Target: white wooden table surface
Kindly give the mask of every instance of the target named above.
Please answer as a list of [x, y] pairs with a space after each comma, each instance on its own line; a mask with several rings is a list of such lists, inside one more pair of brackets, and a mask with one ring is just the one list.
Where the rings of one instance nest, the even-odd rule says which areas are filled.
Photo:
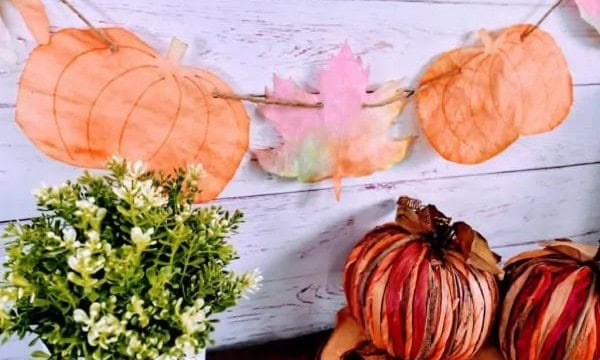
[[[461, 166], [442, 160], [421, 136], [405, 161], [389, 171], [345, 181], [341, 201], [336, 203], [330, 181], [310, 185], [278, 179], [263, 172], [248, 155], [231, 183], [217, 202], [228, 208], [241, 208], [248, 220], [234, 240], [242, 259], [234, 266], [239, 269], [262, 268], [265, 279], [263, 291], [222, 316], [215, 337], [221, 346], [293, 336], [330, 327], [336, 310], [344, 303], [339, 274], [349, 248], [373, 225], [393, 219], [395, 198], [402, 193], [435, 203], [450, 216], [469, 222], [487, 237], [496, 251], [506, 256], [531, 247], [536, 240], [557, 237], [569, 237], [590, 243], [600, 238], [600, 36], [578, 17], [576, 7], [569, 1], [549, 18], [542, 28], [552, 33], [566, 54], [575, 81], [575, 104], [568, 120], [553, 133], [523, 138], [501, 155], [479, 166]], [[158, 49], [165, 50], [172, 35], [185, 40], [192, 46], [184, 62], [214, 70], [240, 92], [261, 92], [270, 84], [274, 72], [309, 85], [314, 83], [316, 71], [346, 40], [370, 67], [373, 86], [390, 79], [403, 79], [407, 86], [413, 85], [426, 64], [436, 55], [471, 40], [479, 28], [497, 29], [520, 22], [535, 22], [554, 0], [396, 0], [280, 1], [258, 0], [72, 0], [98, 24], [127, 26]], [[6, 0], [0, 0], [0, 6], [17, 34], [20, 60], [18, 66], [0, 68], [0, 223], [36, 215], [30, 192], [44, 182], [54, 185], [77, 175], [81, 171], [47, 158], [33, 147], [14, 122], [14, 108], [18, 77], [33, 43]], [[255, 115], [254, 106], [247, 105], [252, 118], [252, 148], [277, 144], [273, 130]], [[45, 0], [54, 25], [81, 26], [73, 14], [56, 0]], [[413, 108], [409, 108], [402, 116], [397, 133], [420, 135]], [[24, 358], [28, 351], [23, 342], [12, 342], [0, 348], [0, 356]]]

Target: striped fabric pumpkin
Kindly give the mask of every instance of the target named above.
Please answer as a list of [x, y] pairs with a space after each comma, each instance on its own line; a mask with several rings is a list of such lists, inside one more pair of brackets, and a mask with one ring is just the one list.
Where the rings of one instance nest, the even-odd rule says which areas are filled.
[[509, 260], [505, 266], [507, 294], [501, 312], [499, 328], [499, 338], [502, 352], [508, 360], [596, 360], [600, 359], [600, 265], [600, 249], [594, 246], [579, 245], [568, 240], [557, 240], [544, 243], [544, 248], [523, 253]]
[[463, 222], [453, 223], [433, 206], [422, 206], [419, 201], [404, 197], [399, 200], [398, 214], [396, 222], [379, 226], [367, 234], [351, 251], [344, 270], [344, 288], [351, 313], [376, 347], [385, 350], [391, 355], [405, 360], [420, 359], [462, 360], [471, 358], [483, 344], [492, 326], [499, 298], [499, 293], [495, 275], [501, 272], [497, 267], [499, 258], [492, 253], [483, 237]]

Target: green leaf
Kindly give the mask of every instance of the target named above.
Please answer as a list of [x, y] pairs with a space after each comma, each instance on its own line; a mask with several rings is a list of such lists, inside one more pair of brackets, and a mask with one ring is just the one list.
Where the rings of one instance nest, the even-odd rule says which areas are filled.
[[34, 359], [49, 359], [50, 357], [50, 355], [42, 351], [37, 350], [37, 351], [32, 352], [31, 357]]
[[33, 346], [38, 342], [39, 338], [40, 337], [35, 337], [34, 339], [29, 342], [28, 346], [31, 347]]

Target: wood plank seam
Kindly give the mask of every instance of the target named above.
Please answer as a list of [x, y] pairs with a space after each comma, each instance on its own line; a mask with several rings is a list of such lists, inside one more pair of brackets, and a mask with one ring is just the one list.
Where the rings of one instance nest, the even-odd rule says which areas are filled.
[[[589, 166], [600, 165], [600, 161], [571, 164], [534, 168], [509, 170], [483, 173], [459, 175], [455, 175], [436, 177], [428, 177], [417, 179], [411, 179], [396, 181], [391, 181], [376, 183], [369, 183], [354, 185], [350, 185], [342, 187], [343, 191], [355, 188], [362, 188], [373, 189], [379, 187], [388, 187], [403, 184], [427, 181], [448, 180], [466, 178], [487, 177], [491, 176], [511, 174], [563, 169], [574, 168]], [[320, 188], [306, 189], [301, 190], [267, 193], [243, 196], [221, 197], [213, 202], [217, 203], [221, 201], [242, 200], [265, 197], [271, 196], [318, 192], [325, 191], [330, 191], [334, 187], [324, 187]], [[24, 222], [29, 221], [34, 218], [32, 217], [18, 219], [0, 220], [0, 225], [17, 221]]]

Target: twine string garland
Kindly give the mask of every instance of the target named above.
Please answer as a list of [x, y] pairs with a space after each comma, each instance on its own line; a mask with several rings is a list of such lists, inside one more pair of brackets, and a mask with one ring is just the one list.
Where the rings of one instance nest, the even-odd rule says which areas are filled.
[[108, 35], [106, 35], [102, 29], [98, 28], [81, 13], [69, 0], [58, 0], [64, 4], [82, 20], [101, 40], [107, 43], [110, 47], [111, 51], [116, 52], [119, 48], [118, 44], [113, 41]]
[[546, 20], [553, 11], [559, 7], [564, 0], [557, 0], [557, 2], [551, 7], [548, 10], [538, 21], [535, 25], [531, 27], [527, 30], [521, 35], [521, 39], [522, 41], [528, 36], [535, 30], [540, 27], [542, 23]]
[[[213, 93], [213, 97], [230, 100], [241, 100], [259, 104], [273, 105], [308, 108], [323, 108], [323, 102], [310, 103], [293, 100], [269, 98], [265, 95], [260, 94], [250, 94], [246, 95], [240, 94]], [[398, 101], [409, 98], [414, 94], [414, 90], [400, 90], [393, 96], [385, 100], [375, 103], [367, 103], [363, 104], [363, 108], [372, 108], [386, 106]], [[319, 93], [313, 93], [316, 95]]]
[[[228, 100], [246, 101], [251, 103], [258, 104], [305, 108], [323, 108], [323, 102], [312, 103], [295, 100], [286, 99], [270, 98], [263, 94], [244, 94], [213, 92], [212, 97]], [[410, 98], [415, 94], [419, 87], [425, 86], [430, 83], [455, 74], [462, 70], [458, 68], [440, 76], [420, 84], [417, 89], [407, 89], [398, 91], [395, 95], [385, 100], [375, 103], [363, 103], [362, 108], [374, 108], [386, 106], [398, 101], [405, 101]], [[68, 0], [59, 0], [78, 16], [99, 38], [110, 46], [111, 51], [116, 52], [119, 48], [118, 44], [116, 43], [99, 28], [98, 28], [89, 20]], [[521, 34], [521, 41], [523, 41], [532, 33], [541, 26], [544, 21], [561, 5], [564, 0], [557, 0], [555, 4], [537, 21], [535, 25], [531, 26]], [[466, 65], [472, 58], [463, 64]]]

